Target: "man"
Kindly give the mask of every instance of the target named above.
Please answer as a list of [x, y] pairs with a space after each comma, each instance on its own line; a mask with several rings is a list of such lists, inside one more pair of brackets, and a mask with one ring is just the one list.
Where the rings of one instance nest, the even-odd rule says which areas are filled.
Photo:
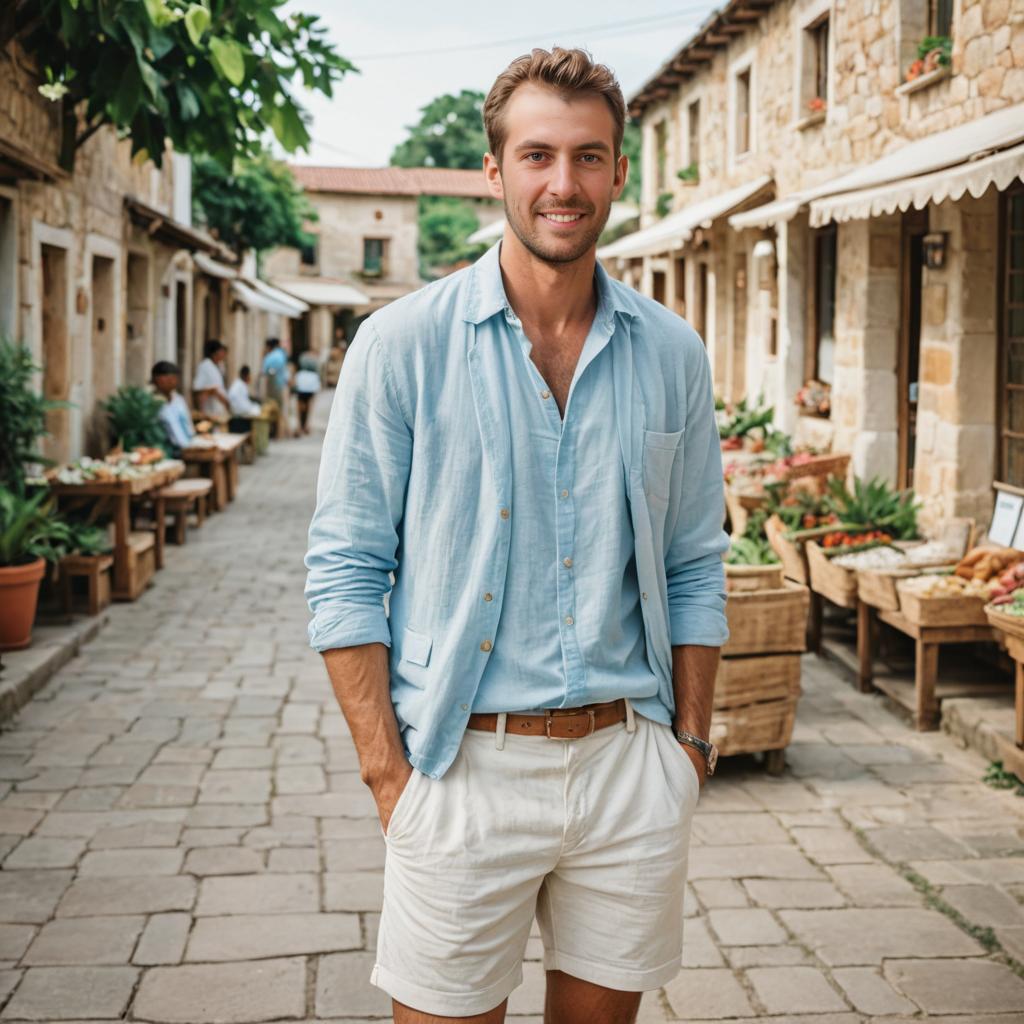
[[191, 413], [187, 403], [178, 390], [180, 371], [174, 363], [159, 360], [152, 368], [151, 377], [155, 389], [165, 400], [159, 413], [159, 419], [166, 435], [173, 455], [179, 454], [181, 450], [189, 446], [195, 435]]
[[229, 388], [227, 395], [231, 414], [236, 417], [249, 417], [261, 415], [261, 405], [253, 399], [250, 394], [251, 371], [249, 365], [243, 365], [239, 371], [238, 377]]
[[223, 371], [222, 367], [227, 357], [227, 347], [218, 339], [211, 339], [204, 344], [204, 358], [197, 367], [193, 382], [193, 396], [197, 409], [206, 416], [221, 418], [229, 415], [229, 399], [225, 392]]
[[596, 242], [628, 175], [621, 144], [626, 107], [616, 80], [582, 51], [555, 49], [520, 58], [498, 77], [485, 103], [486, 180], [507, 211], [504, 238], [474, 265], [379, 310], [362, 325], [346, 359], [326, 438], [307, 561], [312, 643], [323, 655], [376, 804], [387, 847], [383, 909], [372, 981], [393, 996], [395, 1024], [461, 1020], [490, 1024], [503, 1021], [535, 913], [543, 936], [548, 1024], [626, 1024], [635, 1020], [642, 992], [665, 985], [680, 969], [683, 900], [691, 815], [717, 753], [707, 742], [719, 646], [725, 641], [721, 465], [709, 365], [702, 343], [685, 321], [609, 278], [596, 263]]
[[288, 358], [278, 338], [272, 337], [265, 341], [265, 354], [261, 370], [265, 380], [265, 396], [276, 403], [278, 412], [276, 418], [276, 437], [289, 437], [287, 400], [288, 392], [287, 385], [289, 377]]

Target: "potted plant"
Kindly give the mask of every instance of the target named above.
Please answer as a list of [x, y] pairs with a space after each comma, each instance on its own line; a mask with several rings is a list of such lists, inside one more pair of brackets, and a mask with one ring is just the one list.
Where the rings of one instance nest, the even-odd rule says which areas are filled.
[[31, 642], [31, 632], [37, 606], [39, 589], [48, 561], [57, 561], [66, 553], [69, 534], [68, 526], [55, 515], [52, 500], [44, 489], [24, 495], [0, 486], [0, 651], [24, 648]]
[[689, 165], [677, 171], [677, 176], [682, 182], [697, 184], [699, 181], [699, 168], [697, 162], [691, 162]]
[[807, 101], [807, 107], [810, 115], [813, 115], [826, 112], [827, 104], [825, 99], [819, 96], [815, 96]]
[[0, 484], [17, 494], [25, 494], [27, 472], [34, 466], [44, 466], [52, 463], [37, 450], [38, 440], [46, 434], [46, 416], [49, 411], [66, 406], [66, 403], [47, 400], [33, 388], [33, 377], [38, 370], [27, 347], [0, 335]]
[[159, 399], [144, 388], [136, 386], [123, 386], [101, 406], [107, 414], [111, 441], [127, 452], [137, 447], [158, 448], [167, 453], [168, 443], [166, 434], [159, 421], [161, 403]]

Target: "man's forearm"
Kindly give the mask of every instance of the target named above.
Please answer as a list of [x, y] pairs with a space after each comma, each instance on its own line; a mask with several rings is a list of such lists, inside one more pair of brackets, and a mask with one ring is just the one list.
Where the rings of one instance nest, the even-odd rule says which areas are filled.
[[383, 643], [371, 643], [325, 651], [323, 655], [335, 695], [347, 722], [359, 757], [361, 779], [374, 790], [382, 781], [407, 772], [409, 768], [390, 696], [389, 681], [389, 650]]
[[673, 682], [676, 710], [674, 726], [706, 740], [710, 731], [715, 681], [720, 652], [720, 648], [694, 645], [673, 646]]

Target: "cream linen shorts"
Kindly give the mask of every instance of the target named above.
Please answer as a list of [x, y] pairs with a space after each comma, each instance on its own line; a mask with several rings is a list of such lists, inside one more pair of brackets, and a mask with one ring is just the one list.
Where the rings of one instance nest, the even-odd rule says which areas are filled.
[[387, 833], [383, 909], [371, 982], [405, 1005], [438, 1016], [469, 1016], [496, 1008], [521, 982], [525, 948], [535, 914], [544, 944], [544, 966], [615, 990], [654, 990], [672, 979], [681, 967], [683, 908], [691, 819], [700, 794], [697, 772], [669, 728], [629, 711], [629, 720], [574, 741], [467, 731], [454, 764], [439, 781], [414, 771], [395, 807]]

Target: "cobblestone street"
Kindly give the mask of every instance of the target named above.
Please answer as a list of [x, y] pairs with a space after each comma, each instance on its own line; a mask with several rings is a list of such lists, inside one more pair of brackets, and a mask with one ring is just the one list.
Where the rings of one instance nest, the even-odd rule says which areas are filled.
[[[0, 734], [0, 1000], [2, 1021], [128, 1020], [185, 1023], [389, 1019], [389, 999], [368, 984], [381, 898], [384, 849], [372, 801], [359, 780], [356, 757], [318, 657], [306, 647], [302, 559], [319, 447], [319, 436], [274, 444], [270, 456], [243, 471], [238, 500], [168, 553], [167, 566], [141, 601], [112, 608], [110, 624]], [[976, 1024], [1024, 1020], [1024, 799], [982, 784], [985, 764], [941, 734], [914, 734], [872, 697], [859, 694], [814, 657], [807, 657], [797, 726], [783, 777], [767, 778], [752, 759], [727, 763], [703, 794], [693, 832], [684, 971], [665, 990], [645, 996], [640, 1020], [767, 1019], [822, 1024], [929, 1019]], [[511, 996], [510, 1015], [539, 1023], [544, 989], [538, 937], [530, 942], [525, 983]]]

